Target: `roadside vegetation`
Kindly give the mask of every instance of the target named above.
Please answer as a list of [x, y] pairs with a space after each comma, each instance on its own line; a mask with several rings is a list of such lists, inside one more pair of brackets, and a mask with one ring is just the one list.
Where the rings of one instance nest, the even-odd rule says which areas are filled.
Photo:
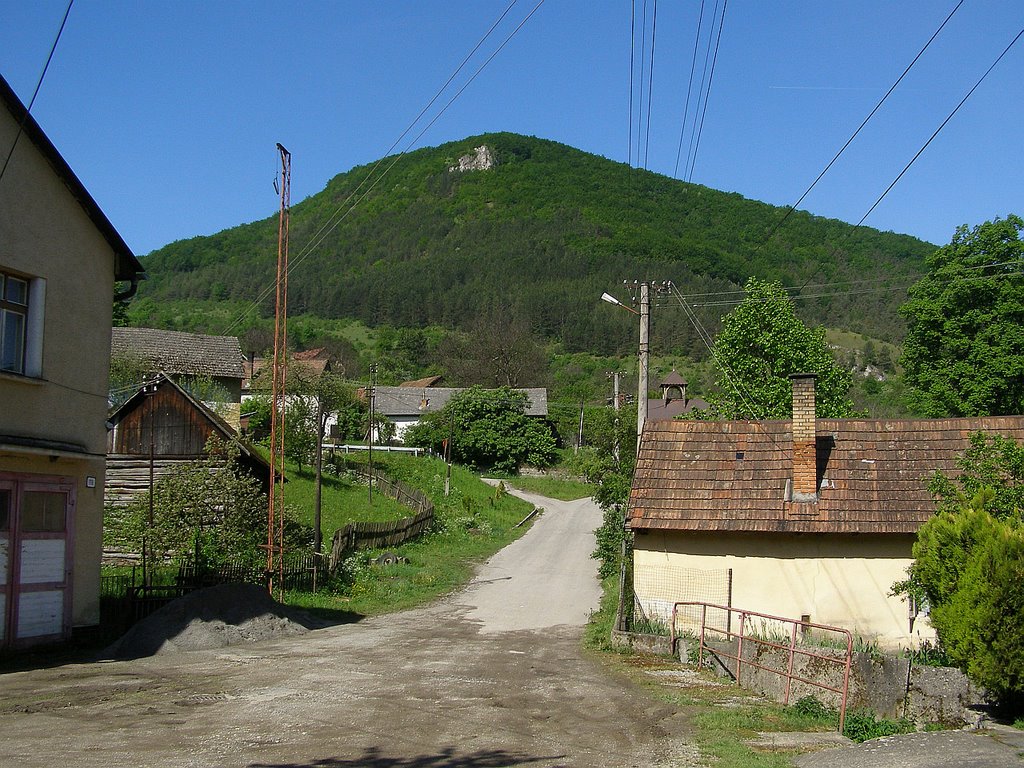
[[[483, 482], [473, 472], [458, 466], [452, 466], [450, 496], [444, 496], [445, 463], [435, 458], [388, 454], [374, 460], [374, 465], [392, 477], [422, 490], [435, 504], [435, 523], [429, 534], [389, 550], [398, 556], [399, 562], [386, 565], [374, 563], [381, 550], [358, 551], [349, 555], [334, 578], [317, 592], [288, 592], [284, 602], [326, 613], [347, 612], [362, 615], [375, 615], [422, 605], [459, 587], [471, 578], [475, 566], [529, 530], [529, 523], [516, 527], [533, 509], [528, 503]], [[385, 500], [376, 493], [370, 506], [368, 487], [363, 485], [343, 514], [331, 518], [342, 524]], [[367, 456], [348, 456], [348, 465], [353, 468], [365, 465]], [[399, 505], [402, 517], [411, 513]], [[329, 507], [325, 503], [324, 515], [327, 520]], [[334, 533], [325, 531], [325, 542]]]

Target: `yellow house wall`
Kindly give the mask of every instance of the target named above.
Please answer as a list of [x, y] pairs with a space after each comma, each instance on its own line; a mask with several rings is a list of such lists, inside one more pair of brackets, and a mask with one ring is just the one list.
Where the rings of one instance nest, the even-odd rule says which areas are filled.
[[[0, 471], [26, 472], [77, 477], [77, 514], [74, 522], [72, 624], [95, 624], [99, 617], [99, 566], [102, 531], [102, 509], [111, 318], [115, 261], [111, 248], [32, 142], [22, 135], [0, 187], [0, 267], [46, 280], [41, 377], [33, 378], [0, 373], [0, 435], [35, 438], [79, 445], [85, 453], [79, 458], [55, 457], [14, 450], [0, 452]], [[17, 127], [6, 110], [0, 107], [0, 146], [11, 146]], [[86, 488], [85, 477], [95, 477], [95, 488]]]
[[[704, 599], [691, 593], [702, 583], [700, 572], [708, 573], [707, 583], [720, 580], [723, 571], [732, 568], [732, 603], [734, 607], [798, 620], [805, 615], [814, 623], [841, 626], [885, 648], [916, 646], [923, 640], [934, 640], [934, 633], [924, 616], [917, 617], [911, 629], [906, 600], [888, 596], [893, 583], [906, 577], [914, 535], [810, 535], [650, 532], [634, 536], [634, 583], [638, 598], [656, 610], [668, 601]], [[683, 580], [689, 584], [681, 597], [678, 591]]]

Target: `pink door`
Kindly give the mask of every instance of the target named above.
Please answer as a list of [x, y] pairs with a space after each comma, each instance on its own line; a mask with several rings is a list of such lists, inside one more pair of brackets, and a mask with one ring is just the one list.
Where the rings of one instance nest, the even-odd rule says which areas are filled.
[[74, 482], [67, 479], [28, 475], [0, 475], [0, 615], [0, 646], [11, 647], [62, 639], [70, 633], [71, 529], [74, 504]]

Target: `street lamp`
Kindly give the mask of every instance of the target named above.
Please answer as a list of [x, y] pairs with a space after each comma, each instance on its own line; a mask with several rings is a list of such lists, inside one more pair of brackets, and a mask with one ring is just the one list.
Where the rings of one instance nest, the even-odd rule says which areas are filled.
[[639, 453], [640, 441], [647, 416], [648, 404], [649, 346], [650, 316], [650, 282], [640, 282], [640, 311], [635, 310], [617, 299], [606, 292], [602, 294], [601, 299], [606, 302], [623, 308], [639, 316], [640, 320], [639, 337], [638, 362], [637, 424], [637, 453]]

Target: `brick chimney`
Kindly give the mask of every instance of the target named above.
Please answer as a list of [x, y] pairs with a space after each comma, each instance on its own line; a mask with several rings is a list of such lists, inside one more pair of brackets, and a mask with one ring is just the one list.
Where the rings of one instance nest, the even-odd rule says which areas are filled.
[[816, 373], [798, 373], [790, 376], [792, 383], [792, 437], [793, 441], [792, 452], [793, 457], [792, 478], [792, 500], [798, 502], [817, 501], [816, 421], [815, 402], [815, 385]]

